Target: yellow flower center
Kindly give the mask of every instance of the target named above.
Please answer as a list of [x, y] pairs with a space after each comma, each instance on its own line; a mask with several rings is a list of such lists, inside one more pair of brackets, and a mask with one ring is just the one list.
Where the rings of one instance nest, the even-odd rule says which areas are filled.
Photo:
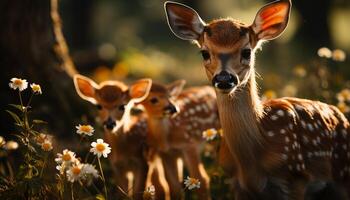
[[215, 135], [215, 131], [211, 129], [207, 130], [207, 137], [211, 137], [211, 136]]
[[66, 153], [67, 154], [62, 155], [62, 160], [66, 161], [70, 161], [71, 159], [71, 158], [70, 154]]
[[199, 182], [199, 180], [194, 178], [190, 178], [189, 181], [191, 185], [197, 185]]
[[106, 149], [105, 148], [104, 144], [97, 144], [96, 146], [96, 150], [100, 152], [102, 152]]
[[84, 125], [80, 127], [80, 130], [84, 132], [91, 132], [91, 127], [87, 125]]
[[42, 146], [43, 149], [47, 151], [51, 149], [51, 147], [52, 147], [50, 143], [44, 143]]
[[18, 79], [16, 79], [16, 81], [15, 79], [13, 83], [16, 85], [21, 85], [22, 84], [22, 80]]
[[77, 167], [72, 167], [72, 173], [75, 175], [79, 175], [81, 171], [81, 169], [80, 168], [76, 166]]
[[34, 85], [32, 88], [34, 92], [35, 91], [36, 92], [40, 90], [40, 87], [38, 85]]

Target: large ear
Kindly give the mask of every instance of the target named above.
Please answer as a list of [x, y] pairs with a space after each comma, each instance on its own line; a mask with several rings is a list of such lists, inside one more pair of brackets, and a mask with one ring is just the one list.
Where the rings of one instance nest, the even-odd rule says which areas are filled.
[[97, 104], [97, 102], [95, 98], [95, 94], [96, 88], [97, 90], [99, 86], [92, 80], [90, 78], [77, 74], [73, 77], [75, 88], [78, 94], [81, 98], [90, 102], [94, 104]]
[[178, 80], [176, 81], [175, 81], [167, 85], [167, 88], [171, 97], [173, 98], [177, 98], [179, 96], [183, 89], [185, 84], [186, 84], [186, 81], [184, 80]]
[[256, 35], [258, 40], [271, 40], [277, 37], [284, 31], [287, 26], [289, 18], [291, 7], [291, 0], [279, 0], [281, 1], [276, 1], [268, 4], [261, 8], [258, 12], [252, 25], [251, 26], [253, 30]]
[[175, 35], [181, 39], [186, 40], [198, 40], [200, 36], [203, 32], [204, 30], [205, 24], [198, 14], [195, 10], [185, 5], [179, 3], [168, 1], [164, 3], [164, 6], [168, 23], [169, 26], [171, 30]]
[[152, 84], [152, 80], [150, 79], [141, 79], [132, 84], [129, 89], [129, 94], [135, 103], [137, 103], [141, 102], [148, 97]]

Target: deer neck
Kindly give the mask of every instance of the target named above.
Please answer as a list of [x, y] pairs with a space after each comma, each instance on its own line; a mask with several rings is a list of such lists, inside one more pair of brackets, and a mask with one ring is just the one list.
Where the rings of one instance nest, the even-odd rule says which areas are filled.
[[150, 128], [149, 134], [147, 137], [148, 142], [152, 147], [157, 148], [157, 149], [162, 151], [166, 151], [169, 149], [168, 138], [169, 133], [170, 129], [170, 121], [168, 118], [164, 117], [155, 117], [149, 116], [147, 120], [148, 120], [149, 130]]
[[259, 122], [263, 112], [260, 100], [258, 96], [255, 79], [255, 73], [253, 72], [245, 86], [236, 90], [232, 96], [223, 93], [217, 92], [217, 97], [220, 120], [226, 142], [235, 162], [235, 164], [238, 170], [236, 176], [238, 176], [238, 180], [242, 186], [249, 185], [246, 181], [258, 183], [258, 188], [261, 180], [255, 180], [260, 178], [259, 174], [263, 170], [261, 170], [259, 161], [263, 143], [263, 139]]

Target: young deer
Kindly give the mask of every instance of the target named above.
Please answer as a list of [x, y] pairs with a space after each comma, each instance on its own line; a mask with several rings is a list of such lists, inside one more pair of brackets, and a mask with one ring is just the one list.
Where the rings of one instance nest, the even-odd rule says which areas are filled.
[[221, 148], [222, 164], [224, 168], [236, 178], [237, 184], [236, 199], [303, 199], [306, 184], [312, 181], [334, 181], [350, 195], [350, 145], [349, 122], [337, 108], [320, 102], [295, 98], [284, 98], [261, 102], [257, 90], [255, 78], [254, 55], [261, 41], [274, 39], [280, 35], [287, 26], [291, 6], [291, 2], [287, 0], [273, 2], [262, 7], [258, 12], [252, 25], [248, 25], [229, 18], [215, 20], [206, 24], [194, 10], [182, 4], [171, 2], [165, 2], [165, 8], [170, 29], [179, 38], [196, 42], [201, 50], [207, 75], [215, 88], [220, 119], [224, 135], [224, 143]]
[[162, 158], [166, 176], [170, 188], [172, 199], [180, 199], [182, 184], [178, 177], [183, 175], [177, 173], [177, 158], [182, 157], [191, 177], [198, 178], [202, 184], [198, 191], [199, 199], [210, 199], [209, 182], [209, 178], [201, 161], [200, 154], [200, 146], [203, 141], [202, 134], [203, 131], [210, 128], [218, 128], [219, 124], [215, 94], [214, 90], [208, 86], [200, 87], [193, 87], [182, 91], [185, 81], [180, 80], [167, 85], [153, 83], [148, 96], [140, 103], [145, 109], [148, 116], [147, 120], [149, 127], [149, 132], [147, 138], [150, 149], [154, 150]]
[[[81, 75], [74, 75], [74, 81], [75, 87], [77, 92], [81, 98], [97, 106], [99, 110], [99, 115], [100, 119], [103, 123], [105, 130], [104, 138], [111, 146], [112, 150], [110, 160], [116, 183], [124, 192], [129, 192], [132, 188], [132, 196], [136, 199], [142, 199], [142, 191], [144, 191], [149, 166], [145, 155], [148, 148], [146, 139], [148, 128], [145, 116], [142, 114], [125, 118], [125, 113], [129, 112], [133, 104], [142, 101], [148, 95], [152, 82], [150, 79], [143, 79], [136, 82], [129, 87], [121, 82], [115, 81], [105, 81], [98, 85], [92, 80]], [[134, 183], [130, 183], [127, 176], [130, 171], [133, 175]], [[166, 185], [165, 180], [161, 179], [161, 184]], [[119, 196], [125, 196], [120, 193]]]

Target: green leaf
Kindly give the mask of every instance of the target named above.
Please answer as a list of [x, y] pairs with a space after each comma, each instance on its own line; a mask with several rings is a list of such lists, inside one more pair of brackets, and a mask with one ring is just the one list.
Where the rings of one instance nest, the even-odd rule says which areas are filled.
[[13, 104], [8, 104], [11, 106], [17, 109], [22, 112], [23, 110], [22, 106], [21, 105]]
[[11, 111], [7, 110], [5, 111], [8, 112], [16, 122], [18, 124], [22, 125], [23, 123], [18, 115]]
[[105, 197], [101, 194], [97, 194], [96, 197], [96, 199], [101, 200], [105, 200]]
[[35, 124], [47, 124], [47, 122], [42, 120], [36, 119], [34, 119], [33, 122]]

